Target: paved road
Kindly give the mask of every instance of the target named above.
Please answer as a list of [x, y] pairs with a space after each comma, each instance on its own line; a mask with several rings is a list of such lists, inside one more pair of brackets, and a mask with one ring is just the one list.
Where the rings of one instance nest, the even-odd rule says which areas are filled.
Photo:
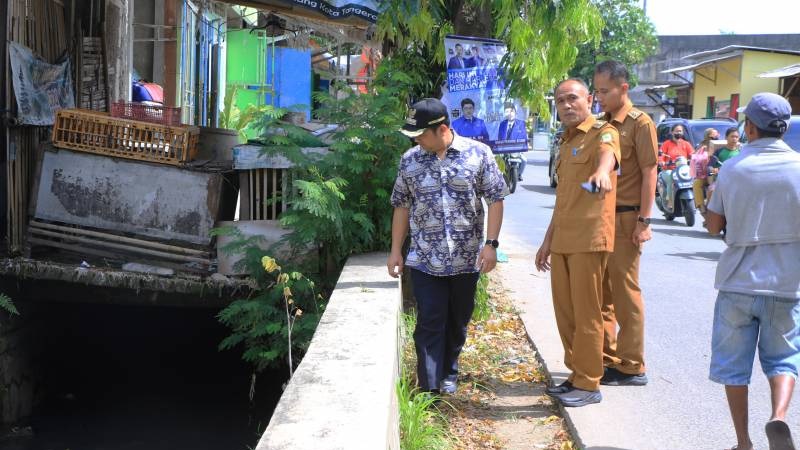
[[[716, 262], [725, 245], [720, 239], [710, 238], [699, 224], [689, 229], [681, 219], [669, 223], [662, 219], [653, 221], [654, 239], [646, 245], [641, 265], [641, 279], [646, 305], [646, 354], [650, 384], [645, 387], [603, 387], [604, 401], [597, 405], [566, 410], [585, 448], [595, 450], [608, 449], [648, 450], [652, 449], [719, 450], [733, 446], [735, 439], [722, 387], [707, 380], [710, 351], [710, 339], [715, 292], [713, 285]], [[563, 353], [554, 322], [548, 274], [538, 274], [533, 267], [533, 256], [544, 235], [554, 204], [554, 190], [547, 186], [547, 152], [529, 152], [529, 163], [522, 186], [506, 200], [501, 249], [509, 255], [509, 263], [500, 265], [500, 273], [520, 309], [528, 332], [556, 382], [562, 381], [566, 371], [563, 365]], [[756, 450], [768, 448], [762, 427], [769, 417], [768, 385], [756, 362], [750, 397], [751, 432]], [[800, 436], [800, 419], [790, 410], [790, 423], [795, 437]]]

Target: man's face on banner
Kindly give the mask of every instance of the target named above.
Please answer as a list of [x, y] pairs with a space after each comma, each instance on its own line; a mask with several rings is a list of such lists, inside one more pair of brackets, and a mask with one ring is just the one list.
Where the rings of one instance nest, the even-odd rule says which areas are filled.
[[462, 112], [464, 117], [468, 119], [472, 119], [474, 112], [474, 105], [473, 105], [469, 103], [465, 103], [462, 108]]
[[456, 56], [458, 57], [462, 57], [463, 55], [463, 48], [460, 44], [456, 44], [455, 48]]
[[516, 113], [514, 108], [505, 108], [505, 115], [506, 119], [510, 122], [515, 120], [516, 116]]

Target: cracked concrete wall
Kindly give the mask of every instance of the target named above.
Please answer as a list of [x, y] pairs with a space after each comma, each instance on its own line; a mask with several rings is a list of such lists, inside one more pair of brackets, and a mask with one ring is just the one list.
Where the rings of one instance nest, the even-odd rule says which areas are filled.
[[210, 231], [215, 225], [218, 214], [223, 177], [219, 174], [187, 170], [171, 166], [140, 162], [64, 150], [44, 152], [34, 215], [38, 218], [114, 231], [128, 232], [143, 236], [208, 245], [211, 241]]

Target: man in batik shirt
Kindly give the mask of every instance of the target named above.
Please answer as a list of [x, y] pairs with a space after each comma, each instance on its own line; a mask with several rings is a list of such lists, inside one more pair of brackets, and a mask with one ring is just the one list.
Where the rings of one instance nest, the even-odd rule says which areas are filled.
[[[479, 142], [459, 136], [451, 129], [446, 106], [438, 100], [429, 98], [412, 105], [401, 132], [419, 144], [403, 154], [391, 199], [394, 209], [392, 227], [392, 250], [387, 264], [390, 275], [397, 278], [402, 272], [405, 264], [410, 268], [412, 285], [417, 304], [417, 323], [414, 335], [418, 364], [418, 382], [423, 391], [451, 394], [457, 390], [458, 357], [466, 338], [467, 327], [474, 308], [474, 297], [479, 274], [491, 271], [496, 265], [498, 240], [507, 188], [489, 147]], [[486, 241], [483, 234], [484, 213], [481, 197], [489, 204]], [[411, 245], [404, 263], [401, 247], [410, 229]]]

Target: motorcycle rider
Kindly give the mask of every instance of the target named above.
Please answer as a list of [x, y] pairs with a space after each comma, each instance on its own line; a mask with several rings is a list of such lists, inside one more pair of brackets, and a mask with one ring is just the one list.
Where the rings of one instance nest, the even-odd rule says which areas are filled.
[[688, 162], [691, 158], [693, 150], [690, 143], [683, 139], [685, 134], [685, 130], [683, 124], [675, 124], [671, 129], [671, 139], [662, 143], [661, 152], [663, 155], [660, 166], [667, 169], [674, 168], [675, 162], [679, 156], [684, 156]]

